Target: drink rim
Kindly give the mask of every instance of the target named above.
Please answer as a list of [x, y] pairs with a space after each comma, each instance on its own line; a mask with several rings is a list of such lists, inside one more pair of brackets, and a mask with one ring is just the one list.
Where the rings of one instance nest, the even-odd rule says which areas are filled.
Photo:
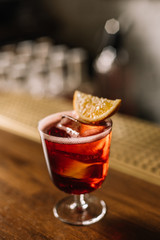
[[47, 116], [42, 119], [38, 122], [38, 128], [41, 138], [44, 138], [55, 143], [64, 144], [81, 144], [97, 141], [103, 138], [109, 134], [111, 132], [112, 128], [112, 121], [109, 117], [106, 121], [106, 123], [110, 123], [110, 126], [103, 131], [94, 135], [82, 137], [72, 137], [70, 138], [53, 136], [48, 134], [44, 132], [44, 129], [52, 123], [54, 119], [54, 122], [58, 122], [61, 118], [64, 115], [68, 115], [76, 118], [77, 120], [77, 113], [76, 115], [75, 111], [64, 111], [62, 112], [58, 112]]

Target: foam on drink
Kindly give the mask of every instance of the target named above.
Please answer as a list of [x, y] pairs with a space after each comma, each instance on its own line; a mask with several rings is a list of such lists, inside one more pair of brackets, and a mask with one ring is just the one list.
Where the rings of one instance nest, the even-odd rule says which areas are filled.
[[[48, 116], [39, 122], [39, 130], [45, 134], [45, 136], [48, 140], [55, 141], [58, 143], [67, 144], [76, 144], [95, 141], [101, 138], [102, 138], [111, 131], [112, 123], [111, 119], [106, 119], [108, 120], [104, 121], [102, 125], [94, 125], [96, 126], [84, 124], [79, 125], [79, 123], [74, 123], [74, 127], [72, 122], [71, 126], [67, 126], [69, 130], [70, 127], [70, 134], [66, 127], [66, 122], [65, 124], [61, 123], [62, 117], [62, 116], [67, 115], [74, 117], [76, 119], [78, 119], [78, 117], [75, 112], [76, 111], [68, 111], [66, 112], [62, 112], [53, 114]], [[48, 135], [47, 133], [48, 129], [49, 129], [54, 126], [66, 132], [66, 136], [64, 135], [62, 140], [60, 134], [59, 136], [54, 134]], [[78, 139], [73, 139], [76, 137]]]

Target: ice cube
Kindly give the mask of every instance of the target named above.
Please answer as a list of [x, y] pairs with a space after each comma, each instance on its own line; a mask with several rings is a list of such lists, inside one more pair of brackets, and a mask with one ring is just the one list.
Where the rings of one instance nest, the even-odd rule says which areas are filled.
[[61, 120], [57, 125], [56, 127], [65, 131], [66, 131], [67, 135], [68, 133], [70, 137], [85, 137], [95, 135], [104, 131], [106, 127], [106, 123], [105, 122], [100, 124], [85, 123], [80, 121], [79, 120], [67, 115], [63, 115]]
[[55, 126], [58, 128], [62, 130], [66, 131], [67, 134], [71, 137], [79, 137], [80, 123], [75, 119], [69, 116], [65, 115], [63, 115], [61, 121]]

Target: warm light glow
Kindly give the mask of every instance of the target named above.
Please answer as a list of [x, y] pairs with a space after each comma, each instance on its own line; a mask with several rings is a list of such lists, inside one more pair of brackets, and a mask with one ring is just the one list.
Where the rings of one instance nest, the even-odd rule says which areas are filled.
[[104, 48], [100, 55], [97, 59], [95, 63], [95, 67], [96, 69], [99, 73], [103, 73], [103, 74], [108, 72], [110, 69], [116, 57], [116, 50], [112, 47], [106, 47], [108, 48]]
[[120, 28], [119, 20], [118, 22], [117, 20], [113, 18], [108, 20], [107, 19], [105, 26], [105, 31], [106, 29], [107, 33], [112, 34], [114, 34], [118, 32]]

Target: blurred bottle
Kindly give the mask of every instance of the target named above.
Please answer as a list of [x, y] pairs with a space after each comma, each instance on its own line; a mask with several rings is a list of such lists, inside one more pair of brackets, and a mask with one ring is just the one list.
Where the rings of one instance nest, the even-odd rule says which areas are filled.
[[54, 97], [55, 95], [59, 95], [63, 93], [64, 92], [65, 80], [66, 76], [65, 70], [66, 60], [66, 56], [68, 49], [66, 45], [54, 45], [51, 50], [49, 54], [49, 67], [48, 76], [48, 80], [46, 83], [47, 87], [46, 94], [47, 96]]
[[87, 65], [87, 54], [85, 50], [81, 48], [73, 48], [68, 51], [66, 61], [66, 67], [67, 71], [66, 80], [66, 88], [68, 92], [72, 94], [72, 92], [76, 89], [80, 87], [88, 80]]
[[124, 35], [121, 34], [120, 22], [115, 19], [110, 19], [106, 21], [104, 28], [104, 32], [102, 37], [102, 41], [99, 47], [99, 52], [93, 64], [95, 83], [95, 94], [99, 96], [108, 98], [112, 99], [121, 98], [123, 103], [120, 110], [121, 112], [125, 112], [131, 114], [135, 112], [131, 91], [132, 85], [132, 78], [128, 67], [129, 63], [129, 55], [127, 51], [123, 46], [123, 39]]

